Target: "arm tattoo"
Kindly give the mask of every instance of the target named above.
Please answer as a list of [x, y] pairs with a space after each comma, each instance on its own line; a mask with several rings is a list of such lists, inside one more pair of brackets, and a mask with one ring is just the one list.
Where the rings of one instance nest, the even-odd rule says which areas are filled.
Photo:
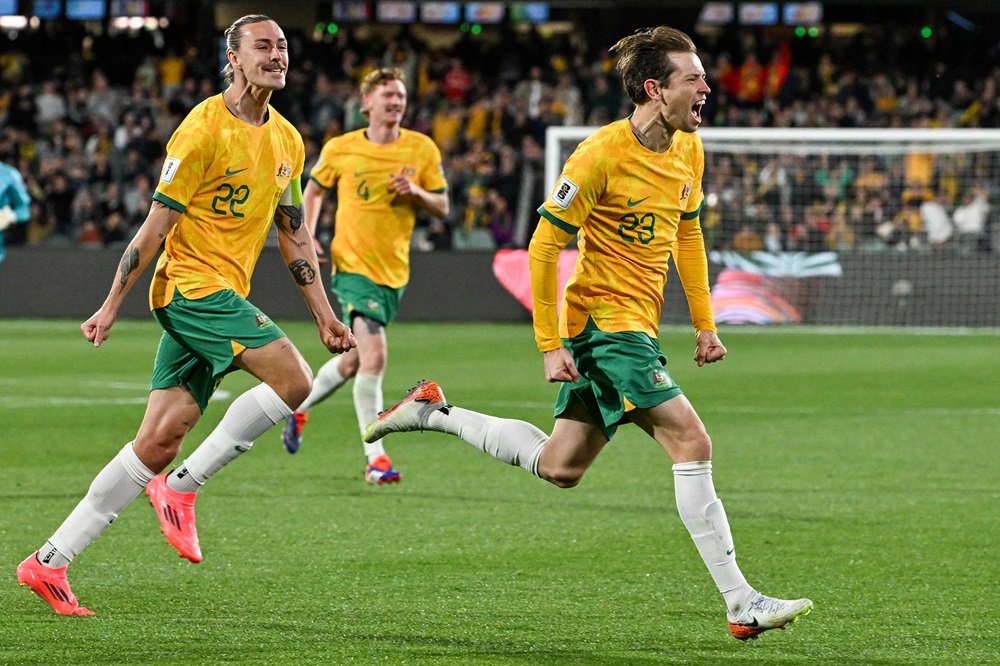
[[126, 250], [121, 259], [119, 269], [120, 273], [119, 286], [119, 290], [124, 290], [130, 275], [139, 265], [139, 249], [133, 246], [129, 246]]
[[298, 285], [303, 286], [311, 284], [315, 281], [316, 273], [315, 269], [305, 259], [297, 259], [288, 264], [288, 267]]
[[302, 205], [279, 205], [279, 210], [287, 219], [288, 224], [292, 232], [295, 233], [301, 227], [303, 220]]

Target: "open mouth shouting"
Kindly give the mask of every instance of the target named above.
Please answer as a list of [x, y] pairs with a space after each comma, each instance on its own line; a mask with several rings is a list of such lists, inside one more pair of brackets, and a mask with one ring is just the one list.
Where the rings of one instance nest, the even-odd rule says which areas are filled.
[[703, 99], [697, 102], [692, 106], [691, 113], [695, 121], [700, 124], [702, 120], [702, 108], [705, 104], [705, 100]]

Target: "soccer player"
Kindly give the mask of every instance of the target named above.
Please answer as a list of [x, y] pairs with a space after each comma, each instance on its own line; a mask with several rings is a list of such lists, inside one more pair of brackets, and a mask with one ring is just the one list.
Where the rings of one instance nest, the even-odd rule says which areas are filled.
[[[150, 497], [168, 542], [193, 563], [202, 559], [193, 513], [196, 493], [209, 477], [250, 449], [255, 439], [293, 412], [311, 389], [311, 370], [287, 337], [263, 312], [246, 300], [251, 276], [273, 219], [277, 226], [280, 250], [315, 320], [322, 342], [332, 352], [343, 352], [357, 344], [349, 328], [336, 318], [318, 276], [318, 260], [309, 228], [302, 222], [300, 177], [304, 167], [304, 146], [300, 134], [268, 104], [272, 92], [285, 86], [289, 47], [280, 26], [264, 15], [248, 15], [237, 20], [227, 31], [226, 90], [194, 107], [167, 144], [167, 155], [149, 214], [122, 257], [110, 293], [100, 309], [80, 327], [95, 348], [107, 340], [124, 297], [163, 245], [149, 291], [153, 315], [164, 329], [155, 360], [146, 412], [137, 434], [95, 478], [86, 496], [44, 545], [20, 564], [16, 576], [63, 615], [91, 615], [70, 592], [65, 568], [142, 490]], [[187, 433], [194, 427], [223, 376], [238, 368], [247, 371], [263, 382], [235, 399], [216, 428], [182, 465], [168, 474], [156, 475], [174, 460]]]
[[[331, 246], [332, 268], [331, 288], [341, 303], [343, 319], [349, 321], [357, 340], [357, 348], [326, 363], [318, 370], [311, 394], [287, 420], [281, 439], [287, 451], [294, 454], [301, 446], [302, 432], [311, 409], [354, 377], [353, 399], [361, 435], [383, 407], [382, 383], [387, 357], [385, 329], [394, 319], [409, 276], [409, 247], [418, 209], [440, 219], [448, 214], [449, 202], [440, 151], [427, 135], [401, 128], [407, 97], [403, 71], [395, 68], [382, 68], [369, 73], [361, 83], [362, 109], [369, 126], [327, 141], [305, 187], [304, 210], [306, 224], [314, 234], [325, 192], [336, 187], [337, 204], [334, 235]], [[402, 477], [387, 455], [380, 440], [363, 443], [367, 463], [363, 477], [371, 484], [398, 482]]]
[[[737, 565], [728, 519], [712, 483], [711, 440], [697, 413], [669, 374], [657, 339], [668, 260], [672, 255], [686, 295], [696, 335], [695, 361], [698, 367], [724, 359], [726, 351], [717, 334], [710, 300], [705, 249], [699, 219], [705, 154], [697, 131], [709, 87], [695, 47], [688, 35], [668, 27], [656, 27], [624, 38], [611, 49], [619, 55], [617, 67], [636, 109], [629, 118], [610, 123], [585, 140], [570, 157], [550, 197], [540, 208], [541, 219], [529, 247], [536, 339], [548, 381], [562, 382], [555, 408], [556, 423], [550, 436], [526, 422], [494, 417], [447, 405], [441, 388], [434, 382], [422, 381], [402, 401], [369, 426], [368, 438], [378, 438], [395, 431], [430, 430], [456, 435], [484, 451], [562, 488], [575, 487], [620, 425], [633, 422], [655, 439], [672, 459], [677, 510], [727, 605], [729, 630], [742, 641], [787, 624], [812, 609], [808, 598], [789, 601], [764, 596], [749, 585]], [[557, 316], [557, 257], [568, 242], [579, 235], [579, 259], [565, 290], [561, 317]]]
[[13, 223], [26, 223], [30, 217], [30, 210], [31, 198], [20, 172], [12, 166], [0, 160], [0, 263], [6, 255], [4, 230]]

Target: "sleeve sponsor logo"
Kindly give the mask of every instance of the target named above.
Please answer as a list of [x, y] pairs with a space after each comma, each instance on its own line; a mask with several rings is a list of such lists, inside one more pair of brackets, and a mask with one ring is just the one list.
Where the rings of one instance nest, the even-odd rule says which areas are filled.
[[551, 197], [552, 202], [564, 210], [568, 208], [579, 190], [579, 186], [570, 181], [566, 176], [562, 176], [554, 192]]
[[176, 158], [168, 157], [165, 161], [161, 178], [161, 181], [168, 184], [172, 183], [182, 161]]

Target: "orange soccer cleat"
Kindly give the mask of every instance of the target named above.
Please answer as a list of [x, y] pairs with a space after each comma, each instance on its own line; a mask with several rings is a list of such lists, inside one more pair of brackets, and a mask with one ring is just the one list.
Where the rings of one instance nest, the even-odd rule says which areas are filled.
[[194, 504], [196, 496], [194, 492], [179, 492], [172, 489], [166, 483], [166, 473], [154, 478], [145, 491], [158, 515], [162, 531], [168, 541], [178, 552], [181, 556], [194, 563], [202, 562], [202, 557], [195, 522]]
[[422, 380], [409, 391], [404, 399], [393, 407], [380, 413], [377, 420], [367, 426], [364, 441], [369, 443], [377, 441], [389, 433], [421, 430], [425, 428], [428, 416], [437, 409], [447, 413], [449, 409], [442, 390], [436, 382]]
[[89, 609], [80, 606], [68, 583], [66, 575], [67, 567], [55, 568], [46, 567], [37, 560], [37, 551], [29, 556], [17, 568], [17, 578], [19, 583], [26, 586], [52, 606], [56, 613], [64, 615], [75, 615], [82, 616], [95, 615]]
[[379, 485], [401, 481], [401, 473], [393, 467], [391, 459], [384, 454], [379, 456], [366, 466], [364, 477], [368, 483]]
[[302, 431], [308, 420], [308, 413], [300, 412], [295, 412], [286, 418], [286, 423], [282, 432], [282, 442], [284, 447], [288, 453], [293, 454], [299, 450], [302, 440]]

